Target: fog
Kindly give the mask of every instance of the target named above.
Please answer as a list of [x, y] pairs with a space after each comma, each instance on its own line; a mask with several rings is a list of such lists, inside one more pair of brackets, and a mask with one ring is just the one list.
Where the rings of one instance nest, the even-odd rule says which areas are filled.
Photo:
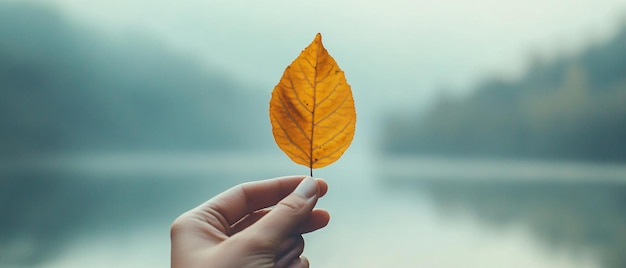
[[169, 267], [169, 226], [178, 215], [237, 183], [293, 174], [308, 174], [308, 168], [291, 162], [275, 145], [268, 116], [269, 95], [288, 64], [321, 32], [325, 46], [345, 73], [354, 95], [357, 113], [356, 139], [338, 162], [313, 172], [329, 182], [329, 193], [317, 205], [330, 211], [332, 219], [327, 228], [305, 236], [312, 267], [587, 267], [620, 268], [626, 266], [626, 215], [623, 210], [626, 198], [626, 50], [626, 2], [622, 1], [410, 1], [158, 1], [136, 0], [83, 1], [75, 0], [0, 1], [0, 215], [0, 267]]
[[460, 3], [456, 1], [276, 1], [250, 2], [228, 1], [92, 1], [54, 0], [45, 2], [58, 7], [72, 19], [80, 23], [105, 30], [113, 35], [127, 33], [151, 35], [183, 53], [202, 59], [208, 64], [219, 67], [238, 79], [254, 86], [255, 90], [270, 90], [277, 81], [285, 67], [318, 32], [323, 33], [325, 45], [345, 71], [361, 106], [406, 107], [419, 110], [443, 90], [463, 95], [484, 77], [496, 75], [510, 77], [520, 76], [529, 63], [529, 57], [551, 58], [557, 55], [573, 53], [610, 37], [623, 20], [626, 2], [617, 0], [552, 1], [505, 1], [483, 0]]

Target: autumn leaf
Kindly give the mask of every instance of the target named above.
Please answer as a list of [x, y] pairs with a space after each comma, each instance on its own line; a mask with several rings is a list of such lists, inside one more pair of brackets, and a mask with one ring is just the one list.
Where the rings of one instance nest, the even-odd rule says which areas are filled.
[[324, 167], [338, 160], [349, 146], [354, 136], [356, 117], [353, 98], [350, 85], [346, 81], [344, 73], [322, 44], [321, 34], [318, 33], [312, 43], [302, 51], [298, 57], [288, 66], [279, 82], [274, 88], [270, 102], [270, 119], [275, 140], [278, 146], [295, 162], [310, 167], [312, 176], [312, 169]]

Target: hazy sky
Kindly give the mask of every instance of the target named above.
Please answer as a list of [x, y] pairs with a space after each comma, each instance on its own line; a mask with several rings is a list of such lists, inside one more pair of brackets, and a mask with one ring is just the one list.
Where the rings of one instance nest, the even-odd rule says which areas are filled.
[[533, 54], [546, 57], [573, 52], [609, 37], [626, 17], [626, 0], [483, 0], [463, 1], [441, 0], [417, 1], [403, 0], [367, 1], [352, 0], [348, 1], [329, 0], [311, 1], [283, 0], [251, 0], [247, 1], [221, 0], [180, 0], [48, 0], [58, 6], [72, 18], [91, 27], [98, 27], [112, 34], [144, 34], [164, 40], [170, 47], [224, 69], [240, 80], [269, 92], [278, 81], [284, 69], [313, 38], [317, 32], [321, 32], [325, 45], [345, 72], [354, 92], [357, 104], [373, 105], [382, 100], [383, 107], [421, 107], [444, 89], [459, 95], [467, 91], [475, 83], [486, 77], [501, 76], [514, 76], [522, 72]]

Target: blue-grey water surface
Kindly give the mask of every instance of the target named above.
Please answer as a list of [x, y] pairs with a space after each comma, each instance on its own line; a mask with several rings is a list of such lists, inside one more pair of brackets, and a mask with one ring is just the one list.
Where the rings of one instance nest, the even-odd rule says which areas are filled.
[[[315, 170], [315, 175], [329, 181], [329, 193], [317, 205], [329, 210], [332, 216], [329, 226], [317, 232], [306, 235], [306, 255], [311, 259], [312, 267], [539, 267], [559, 268], [596, 267], [617, 268], [626, 266], [626, 212], [622, 209], [626, 203], [625, 167], [617, 165], [597, 165], [578, 163], [513, 162], [426, 158], [369, 159], [350, 156], [324, 169]], [[0, 166], [0, 198], [3, 215], [0, 231], [0, 267], [169, 267], [169, 225], [176, 216], [222, 191], [241, 182], [285, 175], [309, 173], [307, 168], [290, 163], [284, 156], [246, 153], [209, 154], [117, 154], [45, 156], [35, 159], [5, 163]]]

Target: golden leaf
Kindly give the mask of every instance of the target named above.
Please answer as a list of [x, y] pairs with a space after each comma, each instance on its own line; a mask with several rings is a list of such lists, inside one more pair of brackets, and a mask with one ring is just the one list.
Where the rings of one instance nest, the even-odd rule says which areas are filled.
[[346, 81], [344, 73], [329, 54], [322, 44], [321, 35], [318, 33], [312, 43], [302, 51], [298, 57], [287, 67], [280, 81], [274, 88], [270, 102], [270, 119], [275, 140], [278, 145], [294, 162], [307, 166], [311, 169], [324, 167], [338, 160], [349, 146], [354, 136], [356, 117], [353, 98], [350, 86]]

